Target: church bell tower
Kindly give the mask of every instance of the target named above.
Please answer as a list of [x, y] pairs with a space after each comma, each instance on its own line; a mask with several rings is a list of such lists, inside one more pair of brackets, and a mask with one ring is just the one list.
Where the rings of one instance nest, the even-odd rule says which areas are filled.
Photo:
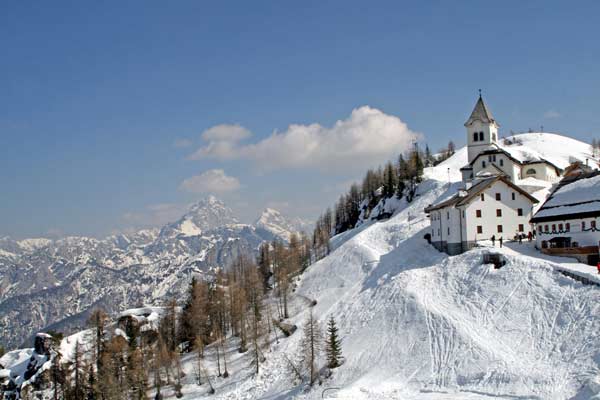
[[494, 119], [490, 111], [483, 100], [480, 92], [477, 102], [469, 118], [464, 125], [467, 131], [468, 157], [468, 162], [471, 163], [476, 156], [481, 152], [494, 147], [497, 145], [499, 124]]

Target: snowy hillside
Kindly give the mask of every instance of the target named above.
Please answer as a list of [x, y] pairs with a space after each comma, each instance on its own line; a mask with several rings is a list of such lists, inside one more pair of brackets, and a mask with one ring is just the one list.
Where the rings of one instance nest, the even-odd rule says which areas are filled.
[[[501, 270], [481, 263], [486, 247], [451, 258], [429, 246], [423, 238], [429, 226], [423, 210], [428, 205], [453, 194], [460, 187], [458, 169], [466, 163], [466, 150], [461, 148], [453, 157], [434, 168], [425, 169], [427, 180], [421, 184], [414, 202], [400, 201], [393, 217], [384, 221], [373, 221], [333, 238], [334, 252], [312, 266], [303, 274], [297, 290], [297, 301], [308, 298], [317, 301], [313, 311], [323, 323], [332, 314], [340, 323], [346, 362], [321, 386], [307, 391], [292, 380], [284, 355], [296, 361], [300, 353], [300, 335], [295, 335], [274, 346], [259, 377], [238, 370], [232, 383], [215, 377], [219, 391], [211, 398], [246, 399], [322, 398], [324, 388], [332, 388], [337, 398], [358, 399], [588, 399], [600, 392], [600, 320], [598, 316], [600, 293], [597, 287], [583, 285], [556, 272], [563, 264], [562, 258], [542, 257], [533, 249], [508, 246], [500, 250], [508, 262]], [[289, 321], [300, 326], [306, 320], [309, 307], [299, 307]], [[185, 399], [199, 398], [204, 392], [190, 383], [184, 387]], [[551, 155], [564, 158], [561, 148]]]
[[578, 161], [584, 164], [588, 163], [591, 168], [598, 168], [598, 163], [594, 158], [589, 144], [566, 136], [552, 133], [545, 133], [535, 132], [512, 135], [501, 140], [501, 148], [509, 152], [512, 156], [520, 161], [538, 161], [544, 159], [550, 162], [559, 168], [564, 169], [574, 162]]
[[[210, 399], [321, 399], [326, 388], [339, 399], [588, 399], [600, 394], [600, 289], [592, 285], [585, 285], [559, 274], [557, 270], [575, 263], [571, 260], [541, 255], [528, 245], [510, 244], [494, 251], [502, 254], [508, 263], [500, 269], [482, 263], [483, 255], [491, 249], [484, 247], [451, 257], [437, 251], [423, 239], [430, 226], [423, 210], [427, 206], [452, 195], [461, 187], [459, 168], [466, 164], [466, 149], [460, 149], [449, 159], [435, 167], [426, 169], [413, 201], [408, 204], [405, 198], [377, 205], [394, 214], [390, 218], [379, 221], [365, 219], [361, 226], [332, 238], [332, 253], [309, 267], [300, 278], [291, 300], [289, 323], [302, 327], [311, 309], [323, 327], [328, 316], [334, 316], [339, 324], [345, 361], [322, 385], [309, 389], [295, 380], [288, 363], [299, 363], [301, 330], [286, 338], [268, 339], [264, 362], [258, 375], [253, 374], [249, 352], [240, 355], [235, 338], [229, 338], [226, 347], [231, 374], [230, 378], [216, 377], [215, 346], [207, 347], [205, 365], [216, 392]], [[176, 242], [164, 241], [170, 246], [148, 252], [146, 247], [143, 254], [172, 254], [181, 245], [197, 254], [188, 258], [148, 266], [125, 279], [121, 272], [113, 279], [123, 279], [122, 290], [142, 289], [138, 301], [184, 291], [179, 278], [197, 271], [206, 254], [196, 246], [201, 238], [224, 238], [223, 229], [239, 234], [239, 224], [232, 224], [207, 231], [191, 218], [185, 218], [168, 228]], [[559, 164], [587, 155], [585, 144], [552, 134], [523, 134], [516, 146], [529, 157], [535, 157], [534, 151]], [[183, 356], [183, 398], [190, 400], [207, 396], [208, 385], [199, 386], [194, 382], [195, 354]], [[5, 240], [3, 250], [10, 253], [15, 245]], [[529, 139], [535, 135], [543, 144], [536, 148]], [[165, 398], [175, 398], [171, 389], [165, 388]], [[88, 267], [80, 273], [85, 277], [94, 270]], [[248, 235], [259, 230], [246, 225]], [[39, 314], [47, 312], [40, 304]], [[572, 149], [565, 153], [567, 142]]]

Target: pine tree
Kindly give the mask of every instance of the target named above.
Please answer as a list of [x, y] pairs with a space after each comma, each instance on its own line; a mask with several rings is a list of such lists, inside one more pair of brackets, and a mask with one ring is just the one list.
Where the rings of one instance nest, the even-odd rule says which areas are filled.
[[396, 188], [397, 174], [395, 173], [394, 168], [391, 162], [388, 162], [385, 167], [384, 171], [383, 194], [385, 198], [389, 198], [393, 196]]
[[400, 154], [398, 160], [398, 166], [397, 164], [398, 172], [398, 180], [401, 181], [405, 181], [409, 179], [410, 178], [409, 167], [408, 163], [407, 163], [402, 154]]
[[425, 165], [428, 166], [432, 166], [433, 164], [433, 158], [429, 147], [426, 143], [425, 149], [424, 160]]
[[342, 351], [341, 350], [341, 341], [339, 337], [338, 330], [335, 320], [333, 316], [331, 316], [328, 322], [326, 344], [326, 354], [328, 366], [331, 369], [339, 367], [341, 364]]

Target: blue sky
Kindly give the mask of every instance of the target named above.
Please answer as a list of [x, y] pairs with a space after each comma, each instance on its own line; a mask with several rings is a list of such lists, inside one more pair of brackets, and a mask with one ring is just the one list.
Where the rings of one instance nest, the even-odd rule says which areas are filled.
[[[472, 2], [150, 2], [3, 2], [0, 6], [0, 140], [0, 234], [18, 237], [46, 235], [50, 233], [103, 235], [115, 230], [159, 224], [178, 215], [186, 205], [214, 190], [249, 222], [266, 206], [278, 207], [289, 214], [310, 217], [337, 198], [348, 182], [361, 176], [364, 167], [387, 161], [386, 149], [359, 150], [356, 164], [334, 155], [329, 169], [326, 153], [340, 146], [348, 149], [370, 135], [381, 143], [381, 126], [399, 130], [399, 136], [417, 134], [435, 150], [452, 139], [460, 146], [466, 141], [462, 124], [473, 107], [479, 87], [501, 126], [501, 133], [543, 127], [587, 141], [600, 136], [600, 99], [598, 2]], [[304, 143], [296, 137], [310, 137], [324, 151], [287, 163], [288, 155], [273, 161], [272, 151], [281, 147], [292, 155], [302, 155]], [[333, 127], [337, 120], [351, 131], [363, 116], [369, 120], [368, 129], [349, 136]], [[393, 154], [410, 140], [390, 140], [388, 153]], [[215, 189], [214, 182], [223, 182], [225, 190]], [[224, 144], [228, 151], [214, 150]]]

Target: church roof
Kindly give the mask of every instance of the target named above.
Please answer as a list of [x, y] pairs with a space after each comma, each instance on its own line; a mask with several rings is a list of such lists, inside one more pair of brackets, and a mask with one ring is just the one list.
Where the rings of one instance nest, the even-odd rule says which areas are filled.
[[467, 126], [471, 125], [476, 119], [484, 123], [494, 123], [499, 126], [499, 125], [495, 120], [491, 112], [488, 108], [480, 95], [478, 100], [469, 118], [464, 125]]

